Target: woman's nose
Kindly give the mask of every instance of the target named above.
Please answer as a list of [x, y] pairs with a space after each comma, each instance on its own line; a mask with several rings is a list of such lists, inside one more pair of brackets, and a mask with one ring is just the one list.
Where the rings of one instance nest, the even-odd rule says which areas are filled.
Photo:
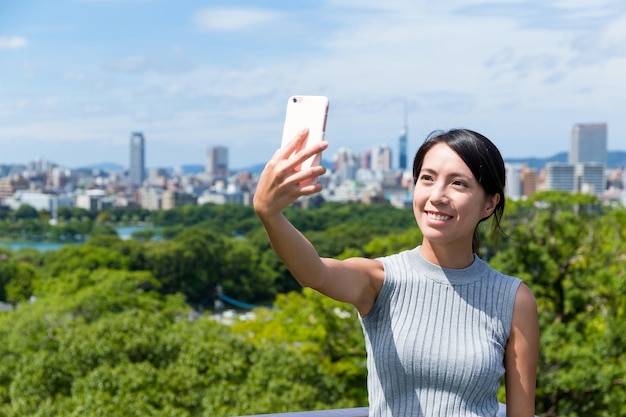
[[449, 201], [447, 197], [445, 185], [441, 184], [437, 184], [432, 187], [431, 192], [430, 199], [433, 204], [444, 204], [448, 202]]

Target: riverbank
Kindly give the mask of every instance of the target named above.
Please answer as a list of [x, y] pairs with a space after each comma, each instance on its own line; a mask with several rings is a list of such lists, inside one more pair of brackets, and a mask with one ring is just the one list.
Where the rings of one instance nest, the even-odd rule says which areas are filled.
[[[0, 241], [0, 248], [7, 248], [16, 251], [23, 249], [34, 249], [41, 252], [52, 251], [58, 250], [65, 246], [72, 245], [78, 246], [84, 244], [84, 242], [60, 242], [38, 241]], [[134, 232], [153, 228], [151, 226], [139, 225], [141, 226], [134, 225], [130, 226], [118, 226], [114, 228], [121, 239], [126, 240], [131, 238]]]

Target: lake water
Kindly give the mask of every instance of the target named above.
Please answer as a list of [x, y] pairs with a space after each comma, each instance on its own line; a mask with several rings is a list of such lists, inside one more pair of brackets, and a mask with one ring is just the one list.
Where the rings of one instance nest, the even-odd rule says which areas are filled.
[[[15, 251], [25, 248], [35, 249], [41, 252], [57, 250], [67, 245], [80, 245], [83, 243], [45, 242], [13, 241], [0, 241], [0, 247], [10, 248]], [[125, 240], [130, 238], [133, 232], [149, 228], [145, 226], [121, 226], [115, 228], [120, 238]]]

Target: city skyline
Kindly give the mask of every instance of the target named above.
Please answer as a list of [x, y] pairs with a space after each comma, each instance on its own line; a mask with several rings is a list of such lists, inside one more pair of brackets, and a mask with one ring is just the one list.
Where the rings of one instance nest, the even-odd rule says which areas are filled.
[[545, 157], [566, 150], [572, 124], [607, 123], [609, 150], [626, 149], [626, 122], [621, 109], [625, 108], [626, 70], [626, 4], [617, 0], [562, 2], [457, 1], [440, 4], [402, 0], [391, 2], [328, 0], [317, 2], [248, 1], [207, 3], [199, 0], [175, 3], [158, 0], [28, 0], [0, 5], [0, 143], [3, 147], [1, 163], [18, 164], [40, 157], [68, 167], [108, 162], [127, 166], [128, 133], [140, 130], [147, 137], [146, 167], [200, 163], [208, 147], [228, 143], [233, 169], [266, 162], [279, 145], [286, 101], [291, 94], [324, 94], [331, 99], [326, 136], [331, 154], [344, 146], [361, 151], [388, 144], [398, 156], [398, 137], [403, 126], [405, 104], [408, 133], [408, 160], [431, 130], [463, 127], [477, 130], [493, 140], [506, 158]]
[[[121, 161], [120, 162], [103, 160], [90, 163], [79, 163], [72, 165], [68, 165], [60, 164], [56, 161], [49, 159], [44, 156], [38, 156], [25, 161], [21, 161], [13, 163], [7, 163], [0, 160], [0, 165], [28, 166], [34, 163], [46, 163], [64, 167], [70, 169], [80, 169], [92, 167], [107, 166], [115, 167], [115, 170], [128, 170], [130, 173], [131, 166], [131, 162], [127, 159], [132, 158], [132, 152], [127, 149], [124, 158], [127, 162]], [[174, 169], [181, 167], [203, 167], [202, 171], [206, 170], [207, 162], [207, 155], [213, 148], [224, 148], [228, 152], [228, 147], [224, 145], [208, 146], [202, 158], [177, 164], [150, 165], [144, 164], [146, 170], [163, 168]], [[505, 162], [515, 163], [526, 160], [531, 161], [549, 160], [555, 158], [566, 155], [563, 162], [567, 162], [571, 144], [567, 144], [563, 149], [559, 150], [552, 154], [543, 156], [530, 155], [516, 158], [503, 155]], [[348, 148], [351, 151], [363, 154], [367, 152], [371, 152], [379, 148], [384, 147], [389, 148], [392, 152], [391, 158], [393, 169], [399, 168], [398, 158], [399, 159], [398, 151], [392, 146], [384, 144], [379, 144], [370, 149], [359, 149], [359, 150]], [[238, 171], [260, 166], [264, 165], [267, 161], [263, 160], [258, 160], [247, 165], [233, 164], [229, 155], [227, 163], [229, 169], [233, 171]], [[332, 154], [327, 151], [323, 154], [323, 159], [326, 163], [330, 163], [334, 157], [339, 155], [346, 147], [335, 150]], [[140, 134], [144, 140], [144, 152], [147, 152], [150, 142], [141, 132], [130, 132], [131, 137], [136, 134]], [[616, 153], [626, 153], [626, 149], [607, 149], [607, 154]], [[410, 154], [408, 164], [410, 168], [414, 154]]]

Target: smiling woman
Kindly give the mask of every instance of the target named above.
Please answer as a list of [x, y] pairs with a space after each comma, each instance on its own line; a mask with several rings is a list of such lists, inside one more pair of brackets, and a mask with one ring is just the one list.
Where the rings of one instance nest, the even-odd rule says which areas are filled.
[[[418, 224], [423, 233], [428, 226], [419, 222], [425, 218], [420, 213], [426, 214], [431, 219], [436, 215], [440, 221], [446, 220], [449, 227], [453, 225], [456, 229], [464, 224], [473, 230], [471, 243], [473, 252], [478, 253], [479, 246], [477, 228], [478, 224], [492, 217], [494, 229], [498, 229], [504, 211], [505, 201], [504, 191], [506, 172], [501, 154], [491, 141], [478, 133], [465, 130], [455, 130], [447, 133], [433, 133], [416, 154], [414, 161], [413, 172], [415, 186], [414, 195], [414, 210]], [[437, 207], [448, 207], [455, 210], [455, 200], [457, 205], [465, 205], [466, 209], [461, 211], [463, 217], [448, 216], [437, 211]], [[469, 237], [468, 230], [457, 230], [457, 235]], [[462, 249], [468, 242], [458, 242]], [[452, 224], [451, 220], [458, 220], [462, 222]], [[479, 139], [473, 140], [467, 139], [474, 136]], [[432, 242], [428, 238], [425, 243]]]
[[497, 398], [501, 377], [505, 377], [508, 413], [518, 416], [533, 417], [539, 336], [536, 302], [530, 290], [518, 279], [493, 270], [477, 256], [474, 236], [478, 224], [494, 215], [496, 227], [504, 209], [505, 170], [500, 153], [489, 139], [473, 131], [458, 129], [431, 135], [419, 149], [414, 160], [414, 215], [423, 235], [423, 242], [413, 249], [376, 259], [352, 258], [341, 260], [319, 257], [315, 248], [282, 214], [282, 210], [301, 196], [315, 194], [323, 188], [318, 181], [310, 182], [325, 172], [325, 167], [315, 166], [302, 171], [297, 168], [302, 162], [326, 149], [328, 144], [323, 142], [301, 149], [307, 138], [307, 131], [300, 132], [289, 144], [276, 151], [261, 175], [254, 198], [254, 207], [266, 230], [273, 248], [299, 283], [337, 300], [355, 305], [361, 319], [367, 352], [369, 417], [464, 415], [494, 416], [500, 407]]

